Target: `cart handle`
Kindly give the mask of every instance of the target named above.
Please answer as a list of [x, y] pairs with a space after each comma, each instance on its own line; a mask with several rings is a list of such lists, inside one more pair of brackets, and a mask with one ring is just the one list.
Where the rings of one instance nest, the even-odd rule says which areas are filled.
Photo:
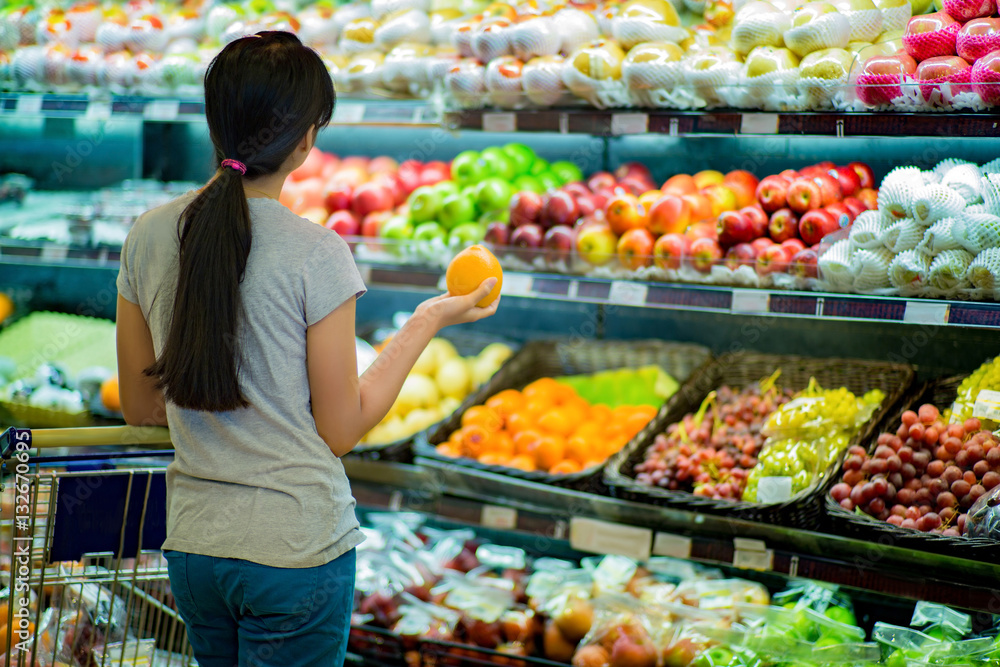
[[[139, 445], [167, 449], [172, 447], [169, 430], [163, 427], [110, 426], [106, 427], [61, 428], [53, 429], [27, 429], [9, 428], [0, 434], [0, 456], [5, 460], [11, 457], [17, 444], [26, 442], [32, 448], [115, 446]], [[25, 432], [29, 436], [25, 442]]]

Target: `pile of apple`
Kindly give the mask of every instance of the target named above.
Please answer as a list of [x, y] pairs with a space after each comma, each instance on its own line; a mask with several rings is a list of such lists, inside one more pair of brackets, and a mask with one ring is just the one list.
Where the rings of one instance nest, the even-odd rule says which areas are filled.
[[970, 418], [960, 423], [950, 423], [933, 404], [924, 404], [916, 411], [903, 412], [898, 430], [879, 434], [872, 452], [857, 446], [850, 448], [844, 464], [842, 481], [830, 489], [831, 497], [848, 511], [860, 510], [871, 516], [900, 527], [952, 536], [965, 535], [968, 511], [981, 496], [1000, 484], [1000, 442], [994, 433], [983, 428], [979, 418]]
[[997, 8], [994, 0], [942, 0], [942, 11], [911, 17], [900, 39], [892, 42], [896, 50], [890, 53], [885, 50], [866, 59], [856, 77], [856, 91], [859, 99], [871, 107], [893, 106], [908, 110], [924, 105], [958, 108], [992, 106], [1000, 102], [1000, 18], [996, 18]]

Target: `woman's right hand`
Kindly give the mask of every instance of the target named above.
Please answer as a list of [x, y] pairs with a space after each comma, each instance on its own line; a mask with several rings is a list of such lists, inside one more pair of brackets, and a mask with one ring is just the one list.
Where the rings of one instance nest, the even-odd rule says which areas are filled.
[[483, 308], [475, 305], [487, 296], [497, 283], [497, 278], [488, 278], [475, 290], [469, 294], [462, 296], [455, 296], [448, 293], [426, 300], [417, 307], [415, 314], [424, 314], [437, 324], [438, 328], [442, 328], [453, 325], [474, 322], [493, 315], [496, 311], [500, 301], [500, 296], [491, 304]]

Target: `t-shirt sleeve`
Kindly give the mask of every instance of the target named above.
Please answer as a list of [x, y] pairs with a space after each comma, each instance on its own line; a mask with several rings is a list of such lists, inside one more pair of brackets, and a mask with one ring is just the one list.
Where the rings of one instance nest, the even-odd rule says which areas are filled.
[[134, 238], [138, 224], [138, 220], [128, 234], [121, 249], [119, 274], [116, 281], [118, 293], [125, 299], [131, 303], [138, 304], [139, 299], [135, 282], [135, 275], [133, 270], [134, 262], [135, 246], [136, 242]]
[[366, 291], [366, 287], [359, 272], [348, 246], [334, 231], [323, 234], [305, 264], [304, 277], [304, 298], [306, 323], [308, 327], [320, 321], [350, 298], [363, 295]]

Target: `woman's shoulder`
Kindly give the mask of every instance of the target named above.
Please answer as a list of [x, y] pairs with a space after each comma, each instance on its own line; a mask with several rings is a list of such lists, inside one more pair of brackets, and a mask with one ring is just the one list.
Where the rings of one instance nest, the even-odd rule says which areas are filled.
[[181, 215], [185, 209], [197, 195], [197, 191], [191, 191], [159, 206], [144, 212], [134, 223], [130, 235], [134, 237], [139, 236], [147, 236], [160, 237], [172, 234], [176, 236]]
[[298, 215], [277, 201], [259, 198], [249, 199], [253, 219], [266, 225], [268, 236], [274, 240], [281, 239], [292, 247], [303, 245], [310, 247], [318, 245], [336, 249], [348, 249], [347, 243], [337, 233]]

